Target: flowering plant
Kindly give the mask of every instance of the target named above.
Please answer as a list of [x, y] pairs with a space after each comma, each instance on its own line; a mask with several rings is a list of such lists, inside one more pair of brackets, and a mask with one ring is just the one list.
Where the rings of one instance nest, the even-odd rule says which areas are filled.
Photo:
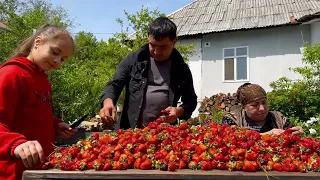
[[307, 136], [309, 137], [320, 138], [320, 117], [319, 115], [315, 117], [312, 117], [308, 120], [305, 122], [297, 121], [296, 120], [294, 124], [297, 126], [301, 126], [303, 128], [306, 135]]

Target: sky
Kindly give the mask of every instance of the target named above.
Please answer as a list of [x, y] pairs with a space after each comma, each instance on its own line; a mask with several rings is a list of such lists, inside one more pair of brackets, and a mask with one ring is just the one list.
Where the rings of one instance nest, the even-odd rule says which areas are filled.
[[78, 1], [70, 0], [51, 0], [51, 2], [54, 7], [59, 6], [63, 7], [68, 13], [70, 18], [74, 20], [76, 27], [71, 30], [71, 33], [76, 33], [80, 31], [84, 31], [93, 33], [96, 36], [97, 40], [106, 40], [113, 35], [111, 34], [117, 32], [121, 31], [120, 25], [116, 22], [116, 18], [121, 18], [119, 19], [126, 20], [124, 12], [125, 9], [130, 14], [135, 14], [136, 12], [141, 10], [142, 6], [147, 7], [151, 10], [158, 9], [162, 13], [169, 14], [177, 10], [194, 1], [195, 0], [76, 0]]

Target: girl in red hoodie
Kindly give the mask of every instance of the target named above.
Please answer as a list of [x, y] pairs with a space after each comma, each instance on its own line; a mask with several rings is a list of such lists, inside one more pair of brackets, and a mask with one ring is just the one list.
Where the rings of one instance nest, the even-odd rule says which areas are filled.
[[0, 180], [17, 180], [22, 178], [22, 174], [24, 170], [33, 168], [38, 165], [45, 162], [47, 157], [53, 150], [53, 146], [56, 136], [60, 135], [65, 138], [72, 136], [77, 130], [69, 128], [71, 127], [59, 119], [53, 117], [52, 110], [52, 98], [51, 85], [48, 79], [47, 72], [59, 68], [62, 64], [73, 52], [75, 48], [75, 43], [68, 31], [63, 27], [52, 25], [47, 25], [43, 27], [32, 36], [25, 40], [17, 49], [13, 58], [5, 63], [0, 67]]

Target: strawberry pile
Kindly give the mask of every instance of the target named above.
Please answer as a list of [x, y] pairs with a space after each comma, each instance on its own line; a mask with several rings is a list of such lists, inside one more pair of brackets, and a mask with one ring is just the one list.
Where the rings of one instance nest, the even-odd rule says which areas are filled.
[[102, 170], [111, 170], [140, 169], [144, 170], [157, 169], [165, 171], [174, 171], [178, 169], [206, 170], [217, 169], [221, 170], [253, 172], [258, 171], [269, 171], [273, 170], [278, 171], [295, 172], [320, 171], [320, 141], [312, 138], [302, 138], [296, 135], [292, 135], [291, 130], [286, 130], [284, 134], [278, 136], [268, 135], [261, 136], [258, 132], [233, 126], [222, 125], [212, 122], [207, 126], [190, 126], [187, 122], [174, 126], [164, 123], [160, 118], [156, 121], [151, 123], [143, 129], [135, 129], [121, 130], [107, 134], [101, 134], [95, 133], [85, 140], [82, 140], [71, 146], [65, 147], [59, 147], [49, 156], [48, 168], [56, 168], [62, 170], [85, 170], [89, 169]]

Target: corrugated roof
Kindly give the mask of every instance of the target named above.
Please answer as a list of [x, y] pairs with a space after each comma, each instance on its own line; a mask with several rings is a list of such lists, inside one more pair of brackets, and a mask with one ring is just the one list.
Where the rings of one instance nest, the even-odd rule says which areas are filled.
[[170, 14], [178, 27], [178, 35], [180, 36], [200, 34], [225, 31], [258, 28], [288, 24], [290, 23], [290, 17], [293, 17], [298, 20], [303, 17], [315, 14], [320, 12], [320, 0], [197, 0], [171, 14]]

